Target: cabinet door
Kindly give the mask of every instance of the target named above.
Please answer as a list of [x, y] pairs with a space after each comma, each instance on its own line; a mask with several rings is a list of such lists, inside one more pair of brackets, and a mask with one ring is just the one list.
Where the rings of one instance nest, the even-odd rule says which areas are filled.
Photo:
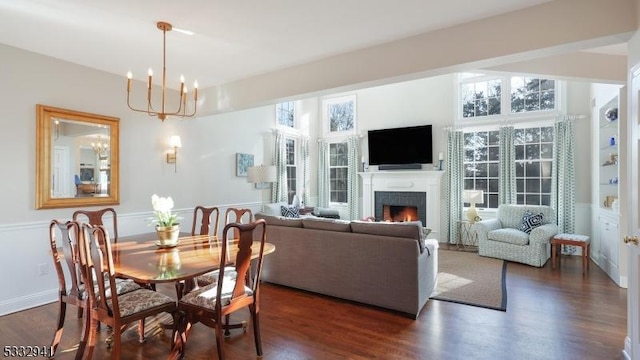
[[619, 235], [619, 224], [601, 216], [599, 219], [599, 227], [600, 251], [601, 266], [606, 273], [619, 285], [619, 241], [618, 243]]
[[604, 268], [605, 272], [610, 273], [607, 269], [609, 267], [611, 247], [610, 241], [608, 240], [609, 226], [610, 223], [606, 220], [602, 218], [599, 218], [599, 234], [600, 244], [599, 249], [600, 257], [602, 260], [602, 265], [606, 267]]

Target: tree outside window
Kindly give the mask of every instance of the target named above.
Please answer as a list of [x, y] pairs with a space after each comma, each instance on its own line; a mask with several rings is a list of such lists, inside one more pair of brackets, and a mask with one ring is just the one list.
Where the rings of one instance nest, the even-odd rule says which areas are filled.
[[276, 114], [277, 124], [288, 127], [292, 128], [296, 127], [295, 126], [294, 118], [295, 120], [294, 101], [290, 101], [288, 102], [276, 103]]
[[502, 90], [501, 79], [494, 79], [490, 80], [474, 82], [462, 84], [461, 88], [462, 94], [462, 116], [466, 118], [469, 117], [475, 117], [495, 115], [501, 114], [501, 98]]
[[514, 139], [516, 163], [516, 195], [518, 204], [543, 205], [551, 205], [553, 158], [553, 137], [554, 129], [551, 125], [547, 127], [536, 127], [521, 129], [516, 129]]
[[355, 96], [345, 96], [343, 97], [327, 99], [323, 101], [324, 122], [329, 134], [336, 133], [343, 133], [355, 131], [356, 121], [356, 100]]
[[333, 143], [329, 144], [330, 162], [329, 160], [330, 195], [330, 202], [339, 203], [347, 203], [347, 194], [348, 158], [348, 143]]
[[[541, 205], [550, 205], [551, 201], [553, 161], [553, 126], [523, 128], [515, 130], [514, 142], [516, 163], [516, 204]], [[464, 173], [463, 186], [465, 190], [482, 190], [484, 194], [484, 201], [481, 207], [498, 208], [499, 145], [499, 130], [468, 132], [464, 133]]]
[[[463, 184], [465, 190], [482, 190], [484, 193], [484, 200], [480, 207], [494, 208], [498, 208], [498, 184], [499, 162], [499, 131], [480, 131], [464, 133], [464, 177]], [[465, 206], [470, 206], [470, 204], [465, 204]]]
[[511, 78], [511, 113], [545, 110], [551, 110], [555, 109], [555, 81], [553, 80], [527, 77], [515, 76]]
[[483, 74], [462, 74], [463, 79], [460, 83], [460, 98], [462, 118], [486, 117], [496, 115], [505, 115], [530, 112], [552, 110], [556, 109], [557, 82], [554, 80], [523, 76], [505, 76], [497, 78], [486, 78], [475, 80]]

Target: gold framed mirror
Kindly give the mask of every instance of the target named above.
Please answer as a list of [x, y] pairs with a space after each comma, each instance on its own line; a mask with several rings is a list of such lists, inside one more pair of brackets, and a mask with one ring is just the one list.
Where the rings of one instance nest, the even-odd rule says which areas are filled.
[[119, 118], [64, 109], [38, 104], [36, 110], [36, 209], [108, 205], [119, 204]]

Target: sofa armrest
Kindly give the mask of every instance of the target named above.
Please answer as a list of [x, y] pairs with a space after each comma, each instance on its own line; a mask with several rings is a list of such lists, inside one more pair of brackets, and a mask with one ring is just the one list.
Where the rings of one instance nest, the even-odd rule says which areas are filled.
[[530, 234], [529, 240], [530, 244], [536, 243], [545, 244], [550, 243], [551, 238], [558, 233], [558, 229], [557, 225], [553, 224], [545, 224], [540, 226], [533, 229]]
[[488, 240], [488, 232], [498, 229], [502, 228], [502, 224], [500, 220], [496, 218], [492, 219], [489, 219], [476, 222], [473, 226], [476, 232], [479, 242]]

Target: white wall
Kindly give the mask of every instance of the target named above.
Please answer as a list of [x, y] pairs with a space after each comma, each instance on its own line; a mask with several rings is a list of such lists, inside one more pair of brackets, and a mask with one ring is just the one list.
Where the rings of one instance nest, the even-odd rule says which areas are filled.
[[[430, 78], [410, 81], [356, 91], [358, 110], [358, 130], [361, 134], [366, 135], [368, 130], [408, 126], [433, 125], [432, 132], [434, 161], [437, 161], [437, 153], [446, 151], [446, 135], [442, 128], [453, 125], [455, 105], [454, 91], [455, 75], [443, 75]], [[366, 136], [364, 136], [361, 148], [368, 164], [368, 156], [367, 152], [368, 144]]]

